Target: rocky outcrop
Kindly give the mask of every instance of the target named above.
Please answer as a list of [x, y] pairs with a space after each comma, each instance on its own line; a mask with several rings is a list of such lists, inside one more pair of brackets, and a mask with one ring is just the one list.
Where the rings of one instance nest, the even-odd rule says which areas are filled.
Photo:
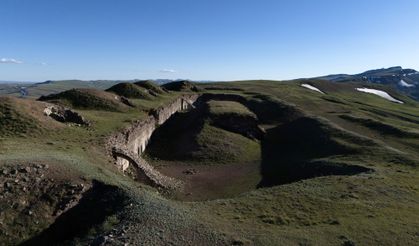
[[123, 96], [121, 96], [120, 99], [121, 102], [126, 105], [131, 107], [135, 107], [135, 105], [127, 98]]
[[115, 134], [108, 139], [107, 148], [111, 155], [115, 158], [115, 162], [117, 166], [121, 171], [125, 171], [129, 167], [130, 163], [134, 165], [146, 175], [148, 179], [157, 186], [165, 188], [178, 188], [179, 184], [172, 179], [161, 174], [150, 166], [147, 162], [140, 157], [144, 151], [156, 127], [162, 124], [174, 114], [179, 111], [190, 109], [199, 97], [199, 95], [196, 94], [192, 95], [183, 95], [166, 105], [151, 111], [149, 116], [144, 119], [136, 121], [130, 126], [120, 132]]
[[91, 124], [82, 116], [78, 113], [67, 108], [61, 106], [55, 105], [48, 105], [44, 110], [44, 114], [60, 122], [67, 123], [73, 123], [79, 125], [83, 125], [87, 126]]

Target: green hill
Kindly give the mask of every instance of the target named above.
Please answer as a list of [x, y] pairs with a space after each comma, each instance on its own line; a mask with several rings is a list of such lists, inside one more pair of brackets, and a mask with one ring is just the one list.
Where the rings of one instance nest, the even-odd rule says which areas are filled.
[[105, 90], [109, 92], [113, 92], [119, 96], [123, 96], [127, 98], [145, 99], [149, 99], [152, 97], [151, 96], [148, 92], [148, 90], [141, 87], [135, 84], [129, 83], [120, 83], [113, 86], [108, 89]]
[[41, 101], [45, 101], [57, 103], [65, 106], [72, 107], [80, 109], [90, 109], [105, 110], [118, 111], [122, 111], [127, 107], [121, 101], [119, 97], [114, 94], [99, 90], [93, 89], [72, 89], [56, 94], [49, 95], [47, 96], [43, 96], [38, 99]]
[[148, 80], [143, 80], [145, 81], [138, 81], [134, 83], [136, 85], [145, 89], [149, 91], [149, 93], [156, 95], [160, 94], [164, 94], [165, 93], [160, 86], [159, 86], [152, 81]]
[[198, 91], [198, 87], [193, 83], [189, 81], [185, 80], [186, 81], [176, 81], [167, 83], [162, 85], [163, 88], [170, 91], [193, 91], [197, 92]]

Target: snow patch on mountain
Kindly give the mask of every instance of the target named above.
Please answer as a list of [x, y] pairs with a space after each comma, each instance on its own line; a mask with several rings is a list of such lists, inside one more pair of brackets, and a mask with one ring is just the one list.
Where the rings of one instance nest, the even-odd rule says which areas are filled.
[[387, 93], [387, 92], [375, 89], [365, 88], [356, 88], [357, 91], [359, 91], [367, 93], [374, 94], [392, 102], [403, 104], [404, 102], [401, 101], [394, 98]]
[[410, 84], [406, 82], [402, 79], [402, 80], [399, 81], [399, 85], [403, 87], [414, 87], [415, 85], [414, 84]]
[[326, 94], [317, 88], [311, 85], [307, 84], [301, 84], [301, 86], [311, 90], [316, 91], [322, 94]]

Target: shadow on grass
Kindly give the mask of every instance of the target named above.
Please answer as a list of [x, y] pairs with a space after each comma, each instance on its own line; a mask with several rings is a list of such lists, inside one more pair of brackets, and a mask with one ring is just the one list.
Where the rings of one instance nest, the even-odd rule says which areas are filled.
[[262, 143], [262, 161], [261, 168], [262, 180], [257, 187], [269, 187], [321, 176], [334, 175], [352, 175], [364, 172], [371, 170], [361, 166], [324, 161], [323, 160], [313, 161], [315, 159], [328, 157], [338, 155], [345, 155], [355, 153], [352, 149], [336, 142], [331, 137], [330, 129], [316, 120], [308, 117], [302, 117], [294, 121], [276, 127], [268, 130]]
[[172, 116], [162, 125], [158, 127], [152, 135], [148, 146], [145, 152], [149, 156], [164, 160], [186, 160], [190, 158], [189, 152], [191, 153], [199, 150], [199, 146], [196, 140], [196, 135], [201, 132], [205, 122], [205, 116], [209, 110], [204, 103], [196, 104], [196, 108], [190, 111], [184, 112], [177, 112]]

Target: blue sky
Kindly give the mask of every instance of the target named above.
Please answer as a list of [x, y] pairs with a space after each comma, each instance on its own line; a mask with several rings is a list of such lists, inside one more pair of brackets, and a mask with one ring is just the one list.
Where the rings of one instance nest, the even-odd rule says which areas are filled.
[[36, 81], [66, 79], [109, 79], [184, 78], [206, 80], [270, 79], [277, 80], [337, 73], [355, 73], [370, 69], [399, 65], [419, 70], [419, 0], [356, 0], [348, 1], [326, 0], [140, 0], [47, 0], [0, 0], [0, 80], [13, 80]]

